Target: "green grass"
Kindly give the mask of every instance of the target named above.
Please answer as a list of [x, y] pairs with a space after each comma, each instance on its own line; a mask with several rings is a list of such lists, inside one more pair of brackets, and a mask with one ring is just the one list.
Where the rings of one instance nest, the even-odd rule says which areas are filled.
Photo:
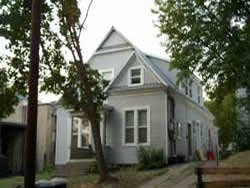
[[[112, 173], [112, 177], [113, 176], [119, 179], [118, 184], [114, 187], [125, 188], [130, 188], [135, 187], [142, 184], [147, 181], [151, 180], [154, 177], [159, 176], [167, 172], [167, 168], [160, 169], [156, 170], [140, 171], [138, 171], [134, 168], [123, 168], [120, 170], [118, 170]], [[111, 185], [101, 185], [97, 184], [98, 178], [98, 174], [91, 174], [84, 176], [72, 177], [68, 179], [68, 184], [67, 188], [110, 188], [113, 186]], [[15, 188], [17, 185], [22, 184], [24, 180], [23, 177], [13, 177], [11, 178], [6, 178], [0, 179], [0, 188]], [[45, 172], [37, 175], [36, 180], [42, 179], [48, 179], [52, 176], [52, 172]]]
[[223, 161], [222, 160], [221, 166], [230, 167], [249, 167], [250, 165], [250, 151], [247, 151], [243, 152], [237, 153], [231, 156], [227, 159]]

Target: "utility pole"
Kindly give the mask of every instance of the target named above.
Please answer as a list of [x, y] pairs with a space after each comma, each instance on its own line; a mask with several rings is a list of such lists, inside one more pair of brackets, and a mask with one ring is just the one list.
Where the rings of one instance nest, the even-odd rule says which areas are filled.
[[28, 106], [28, 125], [26, 130], [25, 149], [25, 173], [24, 182], [25, 188], [35, 188], [36, 163], [36, 155], [37, 121], [37, 115], [38, 93], [38, 89], [39, 67], [39, 55], [40, 33], [40, 29], [41, 15], [40, 11], [41, 7], [41, 0], [32, 0], [32, 4], [31, 27], [31, 37], [30, 56], [30, 60], [29, 83]]

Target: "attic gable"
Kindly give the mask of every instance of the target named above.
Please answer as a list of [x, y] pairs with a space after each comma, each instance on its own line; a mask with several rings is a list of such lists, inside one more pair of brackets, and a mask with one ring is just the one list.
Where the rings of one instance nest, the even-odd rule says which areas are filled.
[[99, 51], [111, 49], [118, 48], [131, 47], [131, 46], [125, 38], [113, 28], [112, 27], [110, 31], [101, 44], [98, 48], [97, 51]]

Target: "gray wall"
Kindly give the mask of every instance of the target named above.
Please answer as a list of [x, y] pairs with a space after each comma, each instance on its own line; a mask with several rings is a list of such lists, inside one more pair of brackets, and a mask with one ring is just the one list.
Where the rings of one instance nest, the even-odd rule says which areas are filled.
[[123, 69], [121, 73], [118, 77], [117, 79], [113, 84], [111, 88], [120, 87], [127, 87], [129, 83], [128, 82], [129, 73], [129, 69], [133, 67], [141, 66], [143, 67], [144, 77], [144, 85], [149, 84], [159, 83], [159, 82], [150, 70], [146, 68], [145, 67], [142, 63], [139, 62], [135, 55], [129, 60], [129, 61], [125, 68]]
[[150, 146], [162, 148], [164, 147], [165, 138], [166, 138], [164, 127], [165, 121], [165, 95], [163, 91], [139, 91], [136, 93], [131, 92], [124, 95], [113, 95], [108, 98], [108, 103], [114, 107], [114, 109], [110, 115], [108, 120], [107, 131], [107, 145], [109, 146], [110, 150], [107, 160], [115, 164], [122, 164], [127, 163], [129, 164], [137, 162], [137, 146], [125, 146], [121, 143], [123, 138], [122, 135], [123, 109], [128, 108], [138, 107], [145, 106], [150, 106], [150, 126], [151, 124], [150, 130], [151, 136], [150, 140], [151, 140]]

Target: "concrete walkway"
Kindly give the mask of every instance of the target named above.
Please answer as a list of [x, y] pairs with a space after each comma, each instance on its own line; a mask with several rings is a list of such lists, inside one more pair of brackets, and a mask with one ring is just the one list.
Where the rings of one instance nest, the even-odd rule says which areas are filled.
[[205, 167], [212, 166], [216, 166], [216, 162], [212, 161], [208, 161], [204, 162], [195, 162], [178, 165], [177, 165], [170, 167], [167, 173], [161, 176], [156, 178], [149, 182], [141, 186], [140, 188], [189, 188], [195, 188], [196, 178], [196, 176], [194, 172], [195, 168], [201, 166], [207, 166]]

